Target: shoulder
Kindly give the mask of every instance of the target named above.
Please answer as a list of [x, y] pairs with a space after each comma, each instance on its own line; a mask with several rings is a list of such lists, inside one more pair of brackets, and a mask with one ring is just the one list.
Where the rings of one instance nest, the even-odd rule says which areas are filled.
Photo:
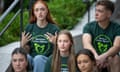
[[36, 24], [27, 24], [26, 26], [27, 28], [30, 27], [34, 26]]
[[48, 27], [52, 29], [54, 31], [60, 31], [60, 29], [56, 24], [48, 23]]
[[49, 25], [50, 26], [55, 28], [59, 28], [56, 24], [48, 23]]
[[36, 24], [27, 24], [25, 28], [26, 31], [28, 32], [32, 30], [34, 25]]
[[114, 34], [114, 35], [119, 36], [120, 36], [120, 24], [116, 22], [113, 22], [112, 20], [110, 27], [110, 28]]
[[113, 21], [111, 21], [111, 25], [113, 26], [120, 27], [120, 23]]
[[95, 29], [95, 28], [97, 24], [97, 22], [95, 21], [91, 21], [93, 22], [87, 23], [84, 27], [83, 32], [88, 32], [89, 31], [90, 33], [91, 30]]
[[85, 24], [88, 25], [94, 25], [98, 23], [96, 21], [92, 21], [92, 22]]
[[98, 23], [95, 21], [91, 21], [93, 22], [87, 23], [84, 27], [84, 28], [88, 28], [95, 27], [95, 25]]
[[119, 30], [120, 32], [120, 24], [116, 22], [112, 21], [111, 22], [110, 24], [112, 25], [110, 27], [114, 30], [118, 32]]

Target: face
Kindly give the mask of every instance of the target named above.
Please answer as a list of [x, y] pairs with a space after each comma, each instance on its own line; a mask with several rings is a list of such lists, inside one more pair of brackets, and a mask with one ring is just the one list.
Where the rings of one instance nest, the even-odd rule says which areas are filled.
[[65, 53], [69, 52], [69, 49], [72, 43], [71, 42], [68, 36], [64, 34], [60, 34], [62, 35], [59, 35], [57, 42], [58, 47], [60, 51], [61, 52], [65, 52], [63, 53], [67, 52]]
[[34, 14], [37, 19], [38, 20], [42, 21], [45, 20], [48, 12], [48, 10], [45, 5], [40, 2], [39, 2], [35, 4], [34, 7]]
[[27, 64], [27, 60], [26, 62], [25, 56], [19, 53], [18, 54], [14, 54], [12, 57], [12, 65], [15, 72], [25, 72], [26, 70]]
[[106, 20], [110, 18], [111, 14], [109, 10], [105, 9], [105, 7], [101, 5], [97, 5], [96, 8], [95, 13], [95, 17], [96, 21], [101, 22]]
[[93, 60], [92, 62], [91, 60], [87, 55], [81, 54], [80, 54], [77, 59], [77, 63], [78, 67], [81, 72], [93, 72], [94, 64]]

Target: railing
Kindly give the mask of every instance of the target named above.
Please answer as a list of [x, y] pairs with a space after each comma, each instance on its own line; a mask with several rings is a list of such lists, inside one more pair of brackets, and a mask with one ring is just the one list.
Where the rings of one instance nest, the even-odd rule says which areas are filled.
[[20, 1], [20, 8], [16, 13], [6, 25], [2, 30], [0, 33], [0, 38], [2, 36], [4, 32], [5, 32], [15, 19], [18, 14], [20, 13], [20, 30], [22, 31], [23, 17], [23, 7], [22, 3], [23, 5], [23, 0], [15, 0], [13, 2], [9, 7], [0, 17], [0, 22], [2, 22], [9, 13], [19, 2]]

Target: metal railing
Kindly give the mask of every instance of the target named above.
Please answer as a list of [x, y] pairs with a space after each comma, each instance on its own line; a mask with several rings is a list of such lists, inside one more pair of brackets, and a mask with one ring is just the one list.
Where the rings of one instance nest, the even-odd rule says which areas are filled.
[[14, 0], [14, 1], [10, 6], [2, 15], [0, 18], [0, 22], [8, 15], [6, 14], [10, 14], [9, 13], [15, 6], [19, 1], [20, 0]]
[[19, 2], [20, 1], [20, 9], [18, 9], [18, 10], [15, 14], [11, 19], [2, 30], [0, 33], [0, 38], [2, 36], [4, 32], [5, 32], [15, 19], [19, 13], [20, 15], [20, 31], [22, 31], [23, 17], [23, 7], [22, 3], [23, 5], [23, 0], [18, 0], [14, 0], [12, 4], [10, 5], [8, 9], [6, 9], [6, 10], [0, 17], [0, 21], [1, 23], [10, 12]]
[[22, 10], [18, 10], [16, 13], [11, 19], [8, 23], [3, 29], [0, 33], [0, 36], [2, 36], [2, 35], [8, 28], [12, 23], [16, 17], [20, 12]]

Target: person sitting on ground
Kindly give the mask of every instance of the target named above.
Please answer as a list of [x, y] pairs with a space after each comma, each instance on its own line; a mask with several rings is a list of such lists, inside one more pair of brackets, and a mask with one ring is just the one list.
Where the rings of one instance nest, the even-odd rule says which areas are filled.
[[88, 49], [92, 51], [96, 59], [98, 68], [104, 72], [120, 72], [120, 57], [118, 53], [119, 53], [120, 49], [120, 25], [117, 23], [111, 20], [110, 21], [110, 16], [111, 18], [113, 11], [114, 13], [114, 3], [109, 0], [100, 0], [96, 3], [95, 16], [96, 21], [94, 21], [85, 25], [83, 32], [82, 40], [83, 44], [83, 47]]
[[11, 58], [11, 62], [6, 71], [4, 72], [32, 72], [32, 69], [29, 64], [27, 56], [27, 52], [22, 48], [15, 48], [13, 52], [12, 53]]
[[51, 16], [50, 11], [46, 2], [42, 0], [36, 0], [33, 5], [31, 11], [30, 20], [30, 24], [27, 25], [24, 32], [22, 34], [21, 43], [21, 47], [26, 49], [25, 50], [28, 52], [28, 56], [29, 62], [33, 67], [33, 71], [36, 72], [44, 72], [44, 67], [47, 60], [50, 55], [52, 54], [55, 40], [56, 40], [56, 36], [54, 36], [58, 33], [56, 32], [59, 32], [59, 28], [55, 22], [55, 20], [54, 22]]
[[86, 49], [83, 49], [79, 51], [76, 56], [76, 61], [77, 67], [79, 71], [80, 72], [97, 72], [95, 71], [96, 65], [96, 61], [94, 55], [90, 50]]
[[69, 31], [65, 30], [61, 30], [57, 36], [56, 44], [53, 52], [53, 55], [48, 58], [50, 59], [48, 59], [46, 64], [45, 67], [45, 71], [43, 72], [75, 72], [76, 71], [75, 58], [75, 54], [73, 45], [74, 45], [73, 39], [71, 33]]

